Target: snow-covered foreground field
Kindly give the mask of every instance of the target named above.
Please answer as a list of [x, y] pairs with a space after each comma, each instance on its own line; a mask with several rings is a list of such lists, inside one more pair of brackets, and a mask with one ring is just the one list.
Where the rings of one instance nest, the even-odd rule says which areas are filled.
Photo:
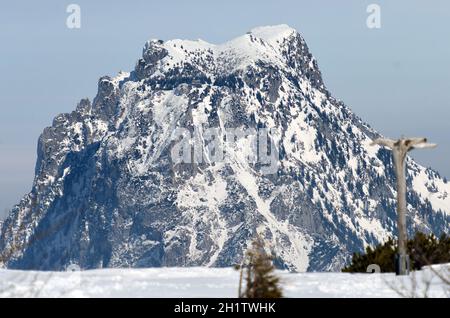
[[[0, 270], [0, 297], [216, 297], [221, 298], [236, 297], [239, 277], [238, 272], [230, 268], [196, 268], [160, 268], [138, 269], [106, 269], [77, 272], [45, 272]], [[279, 270], [285, 297], [400, 297], [394, 288], [410, 294], [412, 290], [413, 281], [411, 277], [397, 277], [392, 274], [358, 274], [336, 273], [290, 273]], [[416, 296], [423, 297], [427, 282], [431, 282], [427, 293], [428, 297], [448, 297], [448, 287], [428, 269], [414, 275], [417, 285]]]

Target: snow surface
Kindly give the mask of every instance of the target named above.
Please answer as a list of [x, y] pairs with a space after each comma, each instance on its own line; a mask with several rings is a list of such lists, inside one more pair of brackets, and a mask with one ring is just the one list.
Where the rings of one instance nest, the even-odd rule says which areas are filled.
[[[49, 272], [0, 270], [0, 297], [153, 297], [157, 298], [172, 297], [177, 298], [196, 297], [210, 297], [225, 298], [236, 297], [239, 278], [239, 273], [231, 268], [207, 268], [203, 267], [181, 268], [120, 269], [106, 269], [77, 272]], [[408, 277], [398, 277], [393, 274], [360, 274], [338, 273], [290, 273], [286, 271], [279, 271], [285, 297], [336, 297], [340, 298], [351, 297], [373, 298], [382, 297], [401, 297], [393, 288], [411, 292], [412, 277], [416, 278], [417, 285], [416, 296], [422, 298], [426, 280], [431, 281], [428, 297], [448, 297], [450, 291], [442, 283], [430, 270], [426, 269]]]
[[450, 183], [443, 180], [444, 179], [436, 178], [435, 177], [434, 173], [416, 164], [414, 166], [417, 174], [413, 178], [412, 184], [414, 188], [418, 193], [422, 202], [429, 201], [432, 206], [434, 210], [439, 210], [447, 214], [450, 214]]
[[260, 38], [273, 45], [277, 45], [281, 40], [287, 38], [294, 33], [296, 33], [296, 30], [292, 28], [285, 24], [279, 24], [281, 25], [266, 26], [262, 26], [254, 28], [249, 32], [259, 38]]

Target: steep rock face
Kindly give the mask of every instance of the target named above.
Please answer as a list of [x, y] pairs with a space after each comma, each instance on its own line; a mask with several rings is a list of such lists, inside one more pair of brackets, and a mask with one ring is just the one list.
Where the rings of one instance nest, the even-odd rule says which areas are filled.
[[[11, 268], [58, 270], [75, 263], [83, 268], [175, 266], [228, 266], [239, 263], [250, 240], [258, 233], [268, 240], [277, 257], [277, 264], [293, 270], [339, 270], [348, 260], [352, 252], [363, 249], [365, 245], [381, 242], [396, 233], [395, 178], [390, 152], [369, 144], [378, 134], [356, 116], [341, 102], [333, 98], [325, 87], [319, 69], [304, 40], [294, 29], [282, 25], [254, 29], [245, 35], [220, 45], [214, 45], [201, 41], [174, 40], [165, 42], [157, 40], [147, 42], [134, 71], [100, 79], [95, 101], [82, 100], [74, 112], [57, 116], [51, 127], [45, 129], [39, 140], [36, 173], [32, 191], [14, 209], [2, 226], [0, 240], [1, 265]], [[407, 159], [409, 231], [448, 232], [450, 205], [450, 185], [435, 172]], [[270, 153], [275, 155], [276, 163], [255, 161], [253, 144], [261, 146], [262, 141], [249, 132], [232, 140], [228, 133], [234, 128], [245, 128], [247, 132], [271, 129], [268, 140]], [[214, 128], [226, 154], [224, 160], [214, 160], [208, 144], [210, 128]], [[188, 163], [174, 161], [174, 150], [188, 134], [192, 148], [185, 151], [194, 162]], [[175, 135], [182, 128], [186, 135]]]

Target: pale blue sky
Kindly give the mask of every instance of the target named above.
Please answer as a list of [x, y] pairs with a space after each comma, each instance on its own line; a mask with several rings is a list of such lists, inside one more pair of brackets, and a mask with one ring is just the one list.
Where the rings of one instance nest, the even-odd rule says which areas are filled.
[[[0, 17], [0, 215], [13, 206], [32, 186], [37, 139], [44, 127], [49, 125], [56, 114], [73, 110], [82, 97], [94, 98], [98, 78], [103, 75], [114, 75], [120, 70], [131, 70], [140, 55], [144, 42], [150, 38], [170, 39], [174, 38], [201, 39], [214, 43], [220, 43], [242, 34], [255, 26], [285, 23], [297, 29], [305, 38], [313, 54], [317, 58], [326, 84], [334, 96], [342, 100], [370, 125], [385, 135], [393, 137], [401, 135], [427, 136], [440, 145], [437, 149], [414, 154], [420, 163], [437, 169], [442, 175], [450, 177], [450, 101], [450, 1], [444, 1], [317, 1], [204, 1], [23, 1], [1, 1]], [[71, 2], [81, 5], [81, 30], [66, 29], [66, 8]], [[366, 24], [366, 8], [371, 2], [381, 5], [381, 29], [367, 29]]]

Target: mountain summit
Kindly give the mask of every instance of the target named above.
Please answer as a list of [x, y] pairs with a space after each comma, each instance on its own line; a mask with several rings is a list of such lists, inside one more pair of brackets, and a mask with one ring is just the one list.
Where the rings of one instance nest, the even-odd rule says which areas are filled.
[[[35, 178], [32, 190], [13, 210], [3, 224], [0, 234], [0, 264], [9, 268], [59, 270], [75, 263], [82, 268], [184, 266], [230, 266], [241, 262], [245, 249], [258, 232], [270, 242], [279, 266], [299, 271], [340, 270], [354, 251], [361, 251], [366, 245], [379, 243], [396, 234], [395, 177], [390, 151], [369, 144], [379, 135], [326, 90], [317, 63], [300, 34], [286, 25], [255, 28], [244, 35], [223, 44], [215, 45], [199, 40], [148, 41], [133, 71], [99, 79], [97, 95], [92, 102], [83, 98], [73, 113], [58, 115], [39, 138]], [[408, 224], [410, 233], [417, 230], [439, 234], [448, 231], [450, 207], [450, 185], [433, 170], [425, 168], [407, 158]]]

